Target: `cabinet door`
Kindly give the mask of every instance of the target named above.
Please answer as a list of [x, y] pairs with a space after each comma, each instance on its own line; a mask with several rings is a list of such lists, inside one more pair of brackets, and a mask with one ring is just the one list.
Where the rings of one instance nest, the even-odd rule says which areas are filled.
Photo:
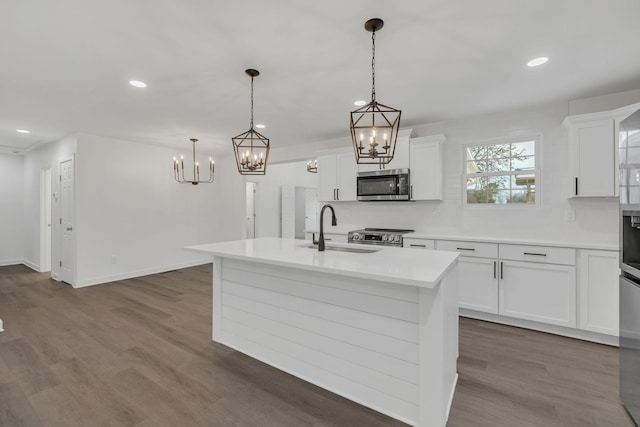
[[570, 128], [570, 143], [573, 177], [573, 188], [572, 197], [611, 197], [616, 196], [615, 176], [616, 172], [615, 148], [614, 119], [603, 119], [573, 124]]
[[458, 285], [459, 307], [485, 312], [498, 314], [498, 297], [497, 260], [491, 259], [460, 257], [458, 264]]
[[327, 155], [318, 157], [318, 199], [321, 201], [331, 201], [335, 200], [337, 184], [337, 170], [336, 155]]
[[500, 281], [499, 292], [499, 314], [530, 320], [570, 327], [576, 327], [576, 286], [575, 267], [569, 266], [512, 261], [500, 261], [499, 270]]
[[411, 196], [412, 200], [442, 200], [443, 196], [443, 160], [442, 156], [443, 138], [414, 138], [410, 142]]
[[619, 319], [619, 292], [618, 279], [619, 273], [618, 252], [612, 251], [580, 250], [579, 257], [578, 288], [579, 294], [579, 328], [586, 330], [617, 336]]
[[336, 155], [337, 169], [337, 200], [342, 201], [357, 201], [356, 193], [357, 185], [356, 179], [357, 177], [357, 164], [353, 152], [350, 151]]

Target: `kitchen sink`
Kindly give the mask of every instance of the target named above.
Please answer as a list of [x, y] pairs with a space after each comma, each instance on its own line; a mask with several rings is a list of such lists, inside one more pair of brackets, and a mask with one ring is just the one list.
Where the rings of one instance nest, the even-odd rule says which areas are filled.
[[[377, 252], [381, 249], [376, 249], [356, 247], [347, 247], [341, 246], [325, 245], [325, 250], [330, 251], [334, 251], [356, 253], [372, 253]], [[308, 248], [317, 250], [319, 245], [310, 243], [312, 244], [307, 244], [297, 246], [303, 248]]]

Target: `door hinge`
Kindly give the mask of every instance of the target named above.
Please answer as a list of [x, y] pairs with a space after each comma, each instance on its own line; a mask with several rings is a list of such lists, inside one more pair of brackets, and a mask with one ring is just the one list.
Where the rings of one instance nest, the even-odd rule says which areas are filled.
[[62, 267], [62, 261], [60, 261], [59, 264], [60, 267]]

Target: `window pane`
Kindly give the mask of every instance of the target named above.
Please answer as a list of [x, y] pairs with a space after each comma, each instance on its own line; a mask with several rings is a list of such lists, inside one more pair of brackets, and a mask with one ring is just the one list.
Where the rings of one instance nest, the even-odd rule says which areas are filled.
[[535, 141], [526, 141], [524, 142], [520, 142], [511, 144], [512, 157], [525, 156], [535, 156]]
[[486, 159], [487, 157], [487, 146], [485, 145], [480, 145], [478, 146], [472, 146], [467, 148], [467, 161], [474, 160]]
[[487, 160], [479, 160], [477, 161], [468, 161], [467, 164], [467, 174], [471, 174], [484, 172], [487, 170], [486, 161]]
[[487, 181], [486, 185], [488, 190], [510, 189], [510, 183], [511, 175], [504, 175], [502, 176], [495, 176], [487, 177]]
[[498, 190], [493, 192], [492, 196], [493, 202], [491, 203], [500, 204], [506, 204], [510, 202], [510, 191], [508, 190]]
[[501, 172], [505, 171], [505, 172], [510, 170], [510, 158], [493, 158], [488, 160], [487, 165], [487, 172]]
[[515, 190], [520, 190], [535, 189], [535, 175], [530, 175], [513, 175], [511, 178], [511, 188]]
[[467, 203], [470, 204], [487, 203], [487, 192], [483, 190], [467, 190]]
[[519, 190], [513, 190], [511, 196], [511, 203], [516, 204], [531, 204], [535, 203], [535, 191], [530, 191], [530, 192]]
[[511, 170], [517, 171], [522, 170], [531, 170], [535, 169], [535, 156], [521, 156], [512, 158], [511, 165]]

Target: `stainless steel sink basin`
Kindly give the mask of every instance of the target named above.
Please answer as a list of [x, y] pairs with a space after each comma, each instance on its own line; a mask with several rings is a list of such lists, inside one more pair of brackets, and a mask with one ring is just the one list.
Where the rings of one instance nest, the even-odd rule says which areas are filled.
[[[372, 253], [377, 252], [381, 249], [376, 249], [357, 247], [345, 247], [341, 246], [325, 245], [325, 250], [330, 251], [335, 251], [355, 253]], [[318, 250], [318, 244], [305, 244], [302, 245], [297, 246], [303, 248], [308, 248]]]

